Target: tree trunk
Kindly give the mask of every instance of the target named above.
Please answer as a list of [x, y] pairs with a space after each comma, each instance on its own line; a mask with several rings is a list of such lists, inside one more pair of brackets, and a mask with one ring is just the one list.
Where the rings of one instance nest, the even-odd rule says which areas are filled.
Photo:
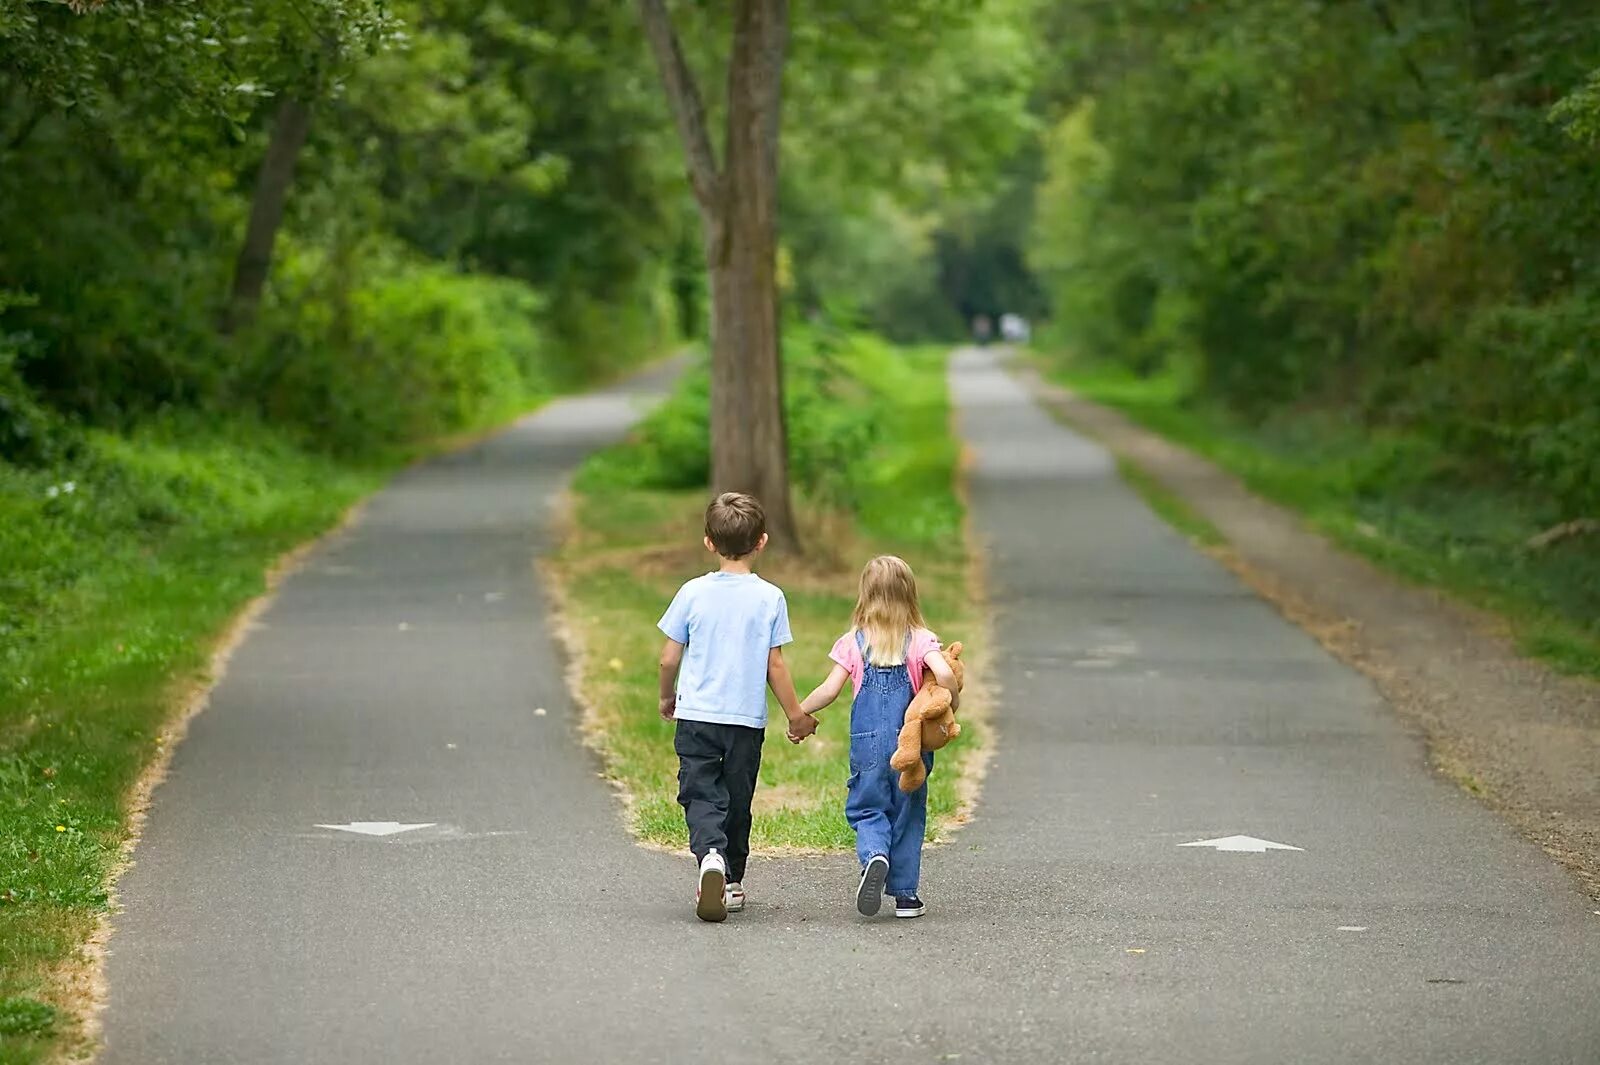
[[747, 491], [763, 501], [774, 546], [788, 550], [799, 547], [789, 488], [776, 277], [779, 115], [788, 12], [786, 0], [739, 0], [735, 9], [735, 23], [728, 77], [728, 121], [725, 166], [717, 223], [707, 228], [713, 311], [712, 478], [714, 491]]
[[728, 68], [728, 119], [724, 169], [719, 173], [705, 122], [703, 106], [662, 0], [639, 0], [640, 11], [684, 145], [691, 185], [700, 208], [710, 284], [712, 340], [712, 489], [749, 492], [763, 502], [774, 547], [793, 550], [799, 546], [789, 487], [776, 279], [778, 160], [782, 76], [788, 35], [788, 0], [735, 0], [732, 51]]
[[269, 143], [258, 176], [245, 238], [236, 263], [231, 296], [223, 324], [224, 332], [231, 332], [251, 319], [260, 300], [270, 269], [273, 248], [282, 217], [297, 158], [307, 138], [311, 114], [309, 104], [290, 96], [284, 99], [276, 115]]

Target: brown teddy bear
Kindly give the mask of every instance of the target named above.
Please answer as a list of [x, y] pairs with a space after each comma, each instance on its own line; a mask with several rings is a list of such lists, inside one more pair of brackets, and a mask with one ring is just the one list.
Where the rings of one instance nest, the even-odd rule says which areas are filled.
[[[897, 749], [890, 759], [890, 767], [899, 772], [899, 787], [905, 793], [915, 792], [925, 782], [927, 775], [922, 756], [923, 752], [941, 749], [962, 730], [954, 717], [951, 692], [938, 683], [929, 669], [919, 690], [908, 707], [899, 736]], [[959, 641], [942, 651], [953, 672], [958, 690], [964, 688], [964, 664], [958, 659], [964, 646]]]

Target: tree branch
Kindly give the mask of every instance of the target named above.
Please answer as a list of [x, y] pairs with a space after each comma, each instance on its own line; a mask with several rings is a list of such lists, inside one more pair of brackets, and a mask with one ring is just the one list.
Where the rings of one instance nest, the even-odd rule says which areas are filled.
[[701, 95], [686, 61], [664, 0], [639, 0], [640, 15], [658, 65], [669, 102], [677, 124], [689, 166], [689, 179], [695, 195], [705, 212], [716, 212], [720, 197], [720, 179], [715, 155], [707, 129]]
[[1405, 68], [1425, 99], [1429, 96], [1429, 88], [1421, 71], [1404, 47], [1398, 43], [1400, 36], [1399, 28], [1385, 0], [1368, 0], [1368, 6], [1382, 23], [1389, 36], [1396, 40], [1398, 53]]
[[41, 105], [34, 108], [5, 146], [3, 154], [9, 154], [18, 150], [27, 140], [45, 116], [46, 108]]

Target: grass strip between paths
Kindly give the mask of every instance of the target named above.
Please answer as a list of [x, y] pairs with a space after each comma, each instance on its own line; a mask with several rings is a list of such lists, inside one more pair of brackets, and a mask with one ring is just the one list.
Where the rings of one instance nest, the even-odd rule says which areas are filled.
[[[897, 351], [859, 337], [838, 356], [854, 378], [838, 400], [875, 425], [876, 438], [850, 473], [859, 490], [849, 510], [799, 498], [806, 552], [799, 558], [766, 557], [757, 570], [785, 591], [796, 641], [784, 650], [802, 697], [831, 667], [826, 653], [848, 625], [860, 566], [873, 554], [898, 553], [914, 567], [928, 623], [948, 642], [963, 640], [974, 668], [962, 712], [964, 736], [940, 753], [930, 785], [929, 838], [938, 839], [966, 815], [972, 777], [981, 769], [987, 730], [983, 712], [983, 618], [965, 531], [965, 507], [958, 494], [960, 450], [951, 430], [942, 350]], [[630, 826], [644, 842], [680, 849], [688, 843], [677, 788], [671, 726], [656, 714], [657, 661], [661, 638], [654, 625], [681, 582], [715, 567], [701, 543], [704, 489], [663, 490], [620, 483], [612, 472], [627, 465], [629, 450], [650, 445], [638, 439], [593, 460], [576, 481], [569, 534], [552, 567], [562, 590], [566, 626], [576, 652], [574, 671], [590, 737], [603, 754], [608, 773], [625, 795]], [[817, 736], [795, 747], [784, 740], [783, 715], [773, 703], [755, 810], [753, 850], [761, 852], [850, 848], [854, 838], [842, 814], [848, 768], [849, 691], [820, 717]]]

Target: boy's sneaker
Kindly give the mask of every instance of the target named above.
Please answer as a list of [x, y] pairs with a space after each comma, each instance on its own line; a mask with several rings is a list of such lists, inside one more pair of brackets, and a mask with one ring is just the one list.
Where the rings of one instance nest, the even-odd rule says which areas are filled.
[[875, 916], [880, 909], [889, 868], [888, 859], [882, 855], [874, 855], [869, 860], [863, 870], [856, 895], [856, 905], [859, 913], [865, 916]]
[[726, 866], [723, 858], [716, 850], [710, 850], [700, 863], [699, 886], [696, 896], [696, 914], [702, 921], [719, 922], [725, 920], [728, 910], [725, 894], [726, 880]]
[[731, 913], [742, 911], [745, 907], [746, 896], [741, 883], [737, 882], [727, 882], [725, 889], [725, 900], [726, 910]]
[[900, 918], [915, 918], [923, 915], [927, 911], [924, 903], [915, 895], [908, 896], [896, 896], [896, 904], [895, 917]]

